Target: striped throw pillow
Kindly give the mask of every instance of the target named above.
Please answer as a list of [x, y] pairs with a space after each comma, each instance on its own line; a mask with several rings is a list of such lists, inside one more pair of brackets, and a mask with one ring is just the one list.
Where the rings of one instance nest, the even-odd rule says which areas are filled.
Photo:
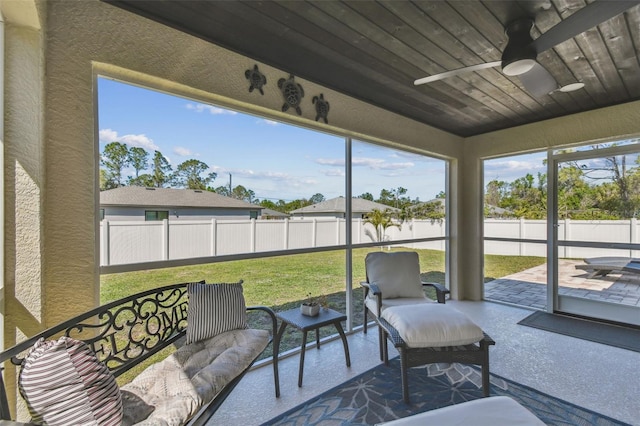
[[116, 426], [121, 424], [123, 412], [121, 393], [114, 377], [108, 368], [98, 360], [89, 346], [81, 341], [67, 337], [62, 337], [54, 341], [46, 341], [41, 338], [33, 347], [23, 362], [19, 377], [19, 390], [27, 404], [33, 423], [52, 425], [79, 425], [84, 424]]
[[187, 344], [210, 338], [227, 331], [247, 328], [246, 307], [243, 293], [242, 280], [238, 283], [228, 284], [188, 284], [188, 306], [186, 338]]

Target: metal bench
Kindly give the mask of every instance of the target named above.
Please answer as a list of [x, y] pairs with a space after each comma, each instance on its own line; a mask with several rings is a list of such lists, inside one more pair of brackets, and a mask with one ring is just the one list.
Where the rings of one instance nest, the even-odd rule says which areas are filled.
[[[84, 341], [91, 347], [100, 361], [117, 377], [146, 360], [153, 355], [172, 345], [180, 346], [186, 333], [188, 308], [187, 283], [181, 283], [162, 287], [138, 293], [96, 308], [39, 333], [20, 343], [0, 353], [0, 363], [9, 362], [0, 376], [0, 425], [20, 425], [11, 421], [8, 395], [14, 395], [14, 392], [9, 393], [5, 383], [15, 389], [16, 370], [21, 363], [24, 356], [41, 337], [47, 339], [65, 336]], [[213, 415], [257, 359], [257, 356], [246, 369], [232, 380], [210, 401], [205, 402], [194, 416], [188, 420], [188, 425], [203, 425]], [[277, 331], [277, 322], [274, 312], [267, 306], [247, 307], [247, 311], [264, 313], [263, 318], [264, 327], [269, 329], [272, 340]], [[274, 356], [273, 365], [276, 397], [279, 396], [279, 385], [277, 356]]]

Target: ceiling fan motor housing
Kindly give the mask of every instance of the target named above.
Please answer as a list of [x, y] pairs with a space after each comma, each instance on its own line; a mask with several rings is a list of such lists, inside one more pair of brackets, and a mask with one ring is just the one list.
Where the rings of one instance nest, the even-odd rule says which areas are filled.
[[516, 76], [527, 72], [536, 64], [537, 52], [532, 43], [531, 30], [533, 26], [533, 20], [529, 18], [523, 19], [519, 19], [508, 24], [505, 30], [509, 40], [502, 54], [502, 70], [504, 74], [511, 76]]

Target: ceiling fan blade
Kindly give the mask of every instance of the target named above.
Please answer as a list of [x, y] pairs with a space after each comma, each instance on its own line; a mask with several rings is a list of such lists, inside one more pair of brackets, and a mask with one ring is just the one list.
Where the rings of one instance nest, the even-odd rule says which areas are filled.
[[640, 0], [618, 0], [614, 1], [602, 0], [598, 0], [587, 5], [574, 13], [541, 35], [535, 40], [531, 44], [535, 49], [538, 54], [543, 52], [592, 28], [616, 16], [628, 9], [636, 5], [640, 4]]
[[555, 79], [543, 66], [536, 62], [531, 70], [518, 76], [525, 89], [535, 97], [538, 98], [548, 94], [558, 88], [558, 85]]
[[495, 61], [493, 62], [485, 63], [462, 68], [457, 69], [437, 74], [431, 76], [418, 79], [414, 81], [414, 85], [419, 85], [428, 83], [444, 79], [450, 77], [469, 72], [471, 72], [489, 68], [496, 67], [501, 65], [501, 61]]

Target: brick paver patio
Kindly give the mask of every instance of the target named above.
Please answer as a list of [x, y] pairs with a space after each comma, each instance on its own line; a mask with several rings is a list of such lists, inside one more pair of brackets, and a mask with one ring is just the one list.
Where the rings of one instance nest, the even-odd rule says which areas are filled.
[[[640, 275], [627, 273], [622, 274], [612, 273], [604, 277], [595, 277], [588, 280], [586, 272], [575, 268], [576, 264], [584, 264], [580, 260], [559, 260], [559, 294], [567, 295], [640, 307]], [[547, 271], [546, 263], [542, 265], [485, 283], [485, 299], [503, 302], [540, 309], [546, 309], [546, 293]]]

